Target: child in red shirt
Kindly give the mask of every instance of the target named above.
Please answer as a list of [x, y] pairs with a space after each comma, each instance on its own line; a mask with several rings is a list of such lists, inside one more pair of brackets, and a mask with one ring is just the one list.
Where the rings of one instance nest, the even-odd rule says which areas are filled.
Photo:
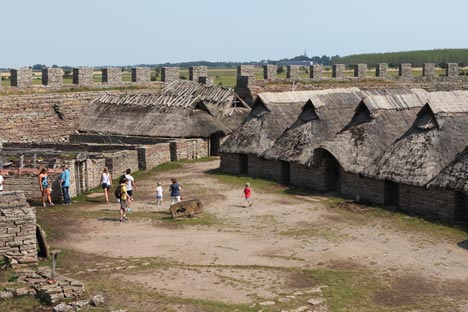
[[252, 205], [251, 201], [250, 203], [251, 192], [250, 183], [246, 183], [245, 187], [243, 191], [243, 194], [245, 198], [245, 203], [246, 207], [251, 207]]

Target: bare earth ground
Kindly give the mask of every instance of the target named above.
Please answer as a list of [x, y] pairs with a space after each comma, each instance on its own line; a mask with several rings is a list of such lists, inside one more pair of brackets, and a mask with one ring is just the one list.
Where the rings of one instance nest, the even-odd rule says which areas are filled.
[[[220, 162], [219, 161], [184, 163], [180, 168], [156, 172], [137, 179], [138, 188], [127, 223], [118, 223], [118, 203], [105, 204], [101, 193], [88, 195], [85, 201], [70, 207], [38, 209], [40, 223], [45, 223], [53, 246], [64, 250], [59, 267], [60, 272], [85, 282], [91, 294], [103, 293], [109, 305], [133, 311], [468, 311], [468, 251], [465, 246], [468, 235], [464, 231], [373, 208], [348, 204], [330, 205], [331, 199], [321, 196], [288, 194], [284, 187], [261, 181], [215, 174]], [[183, 187], [183, 198], [201, 198], [206, 212], [203, 217], [184, 221], [172, 221], [168, 213], [169, 199], [167, 190], [171, 176], [176, 176]], [[254, 207], [243, 208], [241, 183], [252, 181]], [[154, 190], [158, 181], [165, 183], [165, 201], [161, 207], [154, 204]], [[306, 301], [318, 299], [315, 305]]]

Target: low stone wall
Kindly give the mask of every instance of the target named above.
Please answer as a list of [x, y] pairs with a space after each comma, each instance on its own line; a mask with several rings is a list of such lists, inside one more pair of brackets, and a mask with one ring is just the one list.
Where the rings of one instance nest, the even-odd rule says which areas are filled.
[[326, 167], [322, 162], [319, 167], [310, 167], [308, 168], [304, 165], [296, 163], [291, 163], [290, 170], [290, 182], [292, 185], [304, 188], [307, 188], [319, 191], [328, 191], [333, 189], [334, 185], [332, 186], [326, 174]]
[[249, 155], [248, 164], [248, 172], [250, 176], [254, 178], [258, 178], [270, 180], [278, 182], [281, 182], [281, 162], [276, 160], [268, 160], [260, 157]]
[[340, 172], [341, 182], [341, 193], [347, 197], [354, 199], [358, 197], [360, 202], [366, 202], [376, 204], [384, 204], [384, 181], [382, 180], [371, 179], [358, 174], [345, 172], [342, 168]]
[[182, 139], [176, 140], [170, 142], [171, 161], [176, 161], [190, 159], [197, 159], [209, 156], [209, 141], [206, 139]]
[[451, 221], [455, 218], [456, 197], [454, 192], [440, 189], [426, 189], [422, 187], [411, 186], [404, 184], [399, 184], [399, 209], [405, 212], [421, 215], [428, 217]]
[[118, 151], [111, 153], [102, 153], [105, 158], [105, 163], [114, 178], [122, 174], [125, 170], [129, 168], [133, 172], [138, 170], [138, 152], [135, 150], [127, 150], [123, 151]]
[[17, 192], [0, 192], [0, 256], [8, 256], [12, 265], [20, 265], [29, 266], [37, 264], [36, 227], [36, 217], [34, 208], [30, 207], [26, 201], [25, 193]]
[[170, 144], [168, 143], [159, 143], [161, 144], [141, 146], [136, 149], [138, 153], [139, 170], [148, 170], [161, 164], [166, 163], [171, 161]]
[[241, 167], [241, 156], [240, 154], [228, 153], [220, 153], [220, 171], [223, 172], [237, 175], [241, 173], [240, 171]]

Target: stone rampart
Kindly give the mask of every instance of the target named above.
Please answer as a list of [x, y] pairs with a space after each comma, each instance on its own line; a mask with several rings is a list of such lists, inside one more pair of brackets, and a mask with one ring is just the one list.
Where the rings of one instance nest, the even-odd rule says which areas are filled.
[[35, 209], [27, 204], [24, 193], [18, 192], [0, 192], [0, 256], [8, 257], [11, 264], [23, 266], [32, 266], [37, 264], [36, 228], [36, 220]]

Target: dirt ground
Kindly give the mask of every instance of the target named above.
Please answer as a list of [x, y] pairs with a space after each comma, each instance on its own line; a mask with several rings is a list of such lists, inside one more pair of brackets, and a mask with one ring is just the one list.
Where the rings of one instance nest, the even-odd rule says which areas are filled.
[[[56, 210], [38, 209], [39, 218], [50, 230], [52, 247], [65, 250], [58, 270], [88, 283], [89, 292], [104, 293], [109, 304], [130, 311], [468, 311], [468, 264], [467, 235], [465, 231], [378, 209], [350, 204], [329, 197], [290, 192], [284, 187], [250, 179], [216, 174], [219, 160], [205, 162], [183, 163], [180, 168], [155, 172], [135, 180], [138, 186], [127, 223], [118, 222], [118, 203], [105, 204], [101, 193], [89, 195], [85, 202]], [[167, 188], [173, 175], [181, 183], [183, 199], [200, 198], [204, 204], [204, 217], [184, 221], [172, 221], [168, 213], [169, 199]], [[243, 207], [242, 184], [251, 181], [253, 207]], [[162, 207], [154, 205], [154, 192], [158, 180], [164, 183], [165, 197]]]

